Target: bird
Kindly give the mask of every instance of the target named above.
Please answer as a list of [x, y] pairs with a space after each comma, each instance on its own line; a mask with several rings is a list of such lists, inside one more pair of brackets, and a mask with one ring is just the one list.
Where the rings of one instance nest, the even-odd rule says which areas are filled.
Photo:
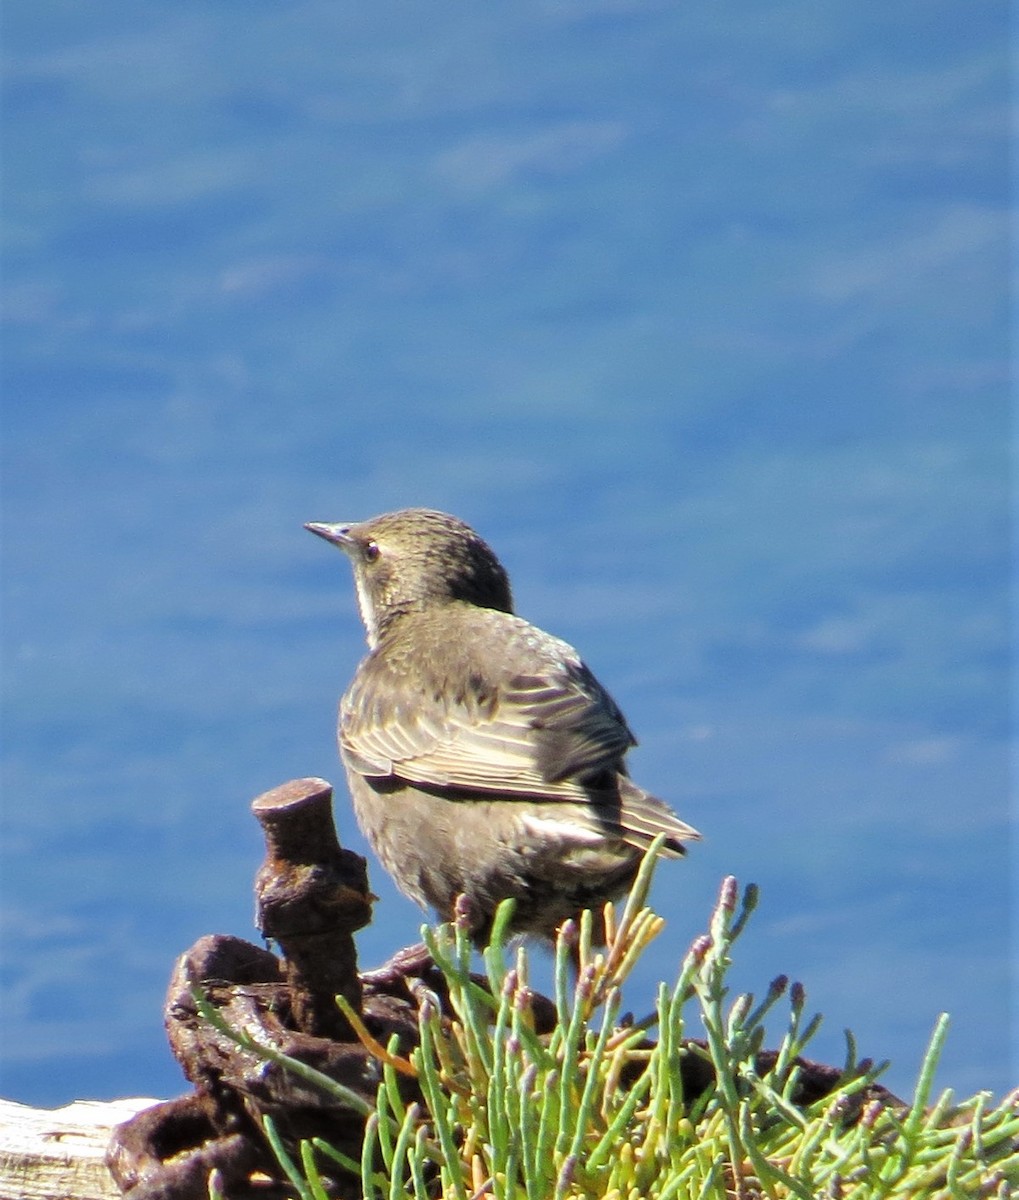
[[654, 838], [664, 835], [659, 854], [676, 859], [700, 833], [629, 778], [624, 757], [637, 742], [620, 709], [571, 645], [515, 615], [508, 573], [487, 543], [465, 521], [428, 508], [408, 508], [352, 523], [309, 522], [303, 527], [341, 549], [350, 561], [368, 649], [339, 705], [338, 743], [356, 818], [373, 851], [403, 893], [444, 920], [452, 918], [458, 897], [464, 897], [472, 939], [485, 946], [499, 902], [510, 897], [515, 901], [508, 934], [553, 941], [564, 921], [625, 894]]

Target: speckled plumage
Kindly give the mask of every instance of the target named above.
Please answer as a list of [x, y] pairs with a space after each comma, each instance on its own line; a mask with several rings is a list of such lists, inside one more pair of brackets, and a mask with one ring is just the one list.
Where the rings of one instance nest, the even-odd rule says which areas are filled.
[[570, 645], [514, 616], [508, 577], [491, 550], [463, 521], [431, 510], [408, 509], [349, 525], [308, 524], [307, 528], [344, 549], [351, 561], [369, 648], [340, 704], [339, 743], [358, 822], [381, 861], [407, 895], [447, 918], [459, 893], [469, 897], [480, 941], [500, 899], [516, 897], [515, 931], [551, 937], [563, 919], [622, 894], [632, 882], [644, 851], [658, 833], [667, 835], [663, 853], [677, 857], [698, 833], [628, 778], [623, 757], [635, 740], [617, 706]]

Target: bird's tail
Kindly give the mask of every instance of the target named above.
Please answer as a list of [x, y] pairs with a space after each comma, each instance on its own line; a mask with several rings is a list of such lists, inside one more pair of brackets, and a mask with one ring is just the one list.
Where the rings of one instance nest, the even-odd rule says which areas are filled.
[[663, 847], [663, 853], [671, 858], [685, 854], [683, 842], [701, 839], [697, 830], [680, 819], [663, 801], [641, 789], [626, 776], [620, 776], [619, 781], [619, 818], [625, 840], [630, 844], [645, 850], [658, 835], [663, 834], [667, 837]]

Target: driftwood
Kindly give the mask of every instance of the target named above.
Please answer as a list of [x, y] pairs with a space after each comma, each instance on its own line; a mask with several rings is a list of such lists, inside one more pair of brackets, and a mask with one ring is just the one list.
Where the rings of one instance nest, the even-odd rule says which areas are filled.
[[8, 1101], [0, 1101], [0, 1200], [116, 1200], [121, 1194], [106, 1165], [105, 1156], [114, 1128], [158, 1101], [150, 1099], [131, 1099], [107, 1103], [78, 1101], [56, 1110], [42, 1110]]

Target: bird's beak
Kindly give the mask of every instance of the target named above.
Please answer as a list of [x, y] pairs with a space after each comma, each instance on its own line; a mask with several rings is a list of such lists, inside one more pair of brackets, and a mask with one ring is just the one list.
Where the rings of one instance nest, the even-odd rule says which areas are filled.
[[346, 551], [352, 547], [354, 540], [350, 534], [351, 525], [342, 523], [332, 524], [310, 522], [305, 524], [304, 528]]

